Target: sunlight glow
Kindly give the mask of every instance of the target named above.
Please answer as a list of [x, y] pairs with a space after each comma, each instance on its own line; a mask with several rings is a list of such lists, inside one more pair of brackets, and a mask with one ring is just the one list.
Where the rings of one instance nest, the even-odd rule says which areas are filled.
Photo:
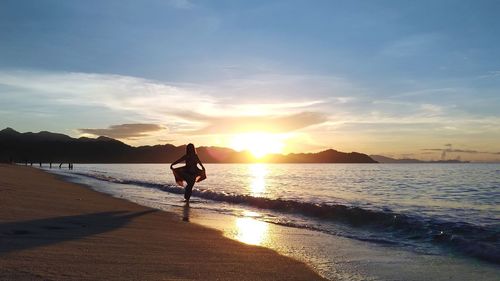
[[260, 221], [250, 217], [237, 218], [236, 221], [237, 233], [236, 238], [237, 240], [247, 244], [256, 245], [261, 245], [266, 238], [267, 237], [268, 227], [267, 223]]
[[259, 163], [249, 165], [250, 173], [251, 177], [251, 181], [250, 185], [252, 196], [260, 196], [266, 189], [266, 183], [265, 179], [267, 172], [268, 174], [267, 165]]
[[230, 142], [230, 146], [234, 149], [238, 151], [249, 151], [254, 157], [258, 159], [263, 157], [271, 153], [282, 153], [284, 148], [283, 137], [279, 135], [275, 134], [265, 133], [245, 133], [234, 136]]

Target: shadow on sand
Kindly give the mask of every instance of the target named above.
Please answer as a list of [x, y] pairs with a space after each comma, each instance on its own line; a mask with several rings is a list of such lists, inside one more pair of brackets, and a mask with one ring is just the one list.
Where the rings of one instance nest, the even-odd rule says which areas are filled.
[[134, 218], [157, 211], [158, 210], [149, 210], [145, 211], [132, 213], [123, 211], [109, 212], [104, 212], [73, 216], [67, 216], [35, 220], [1, 223], [0, 226], [0, 255], [6, 254], [10, 252], [38, 247], [77, 239], [113, 230], [124, 226]]

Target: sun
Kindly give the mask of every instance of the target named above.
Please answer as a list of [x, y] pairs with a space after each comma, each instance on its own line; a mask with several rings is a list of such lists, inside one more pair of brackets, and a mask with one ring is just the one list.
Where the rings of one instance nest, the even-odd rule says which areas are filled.
[[279, 135], [267, 133], [242, 133], [234, 136], [230, 142], [230, 146], [234, 149], [238, 151], [249, 151], [255, 158], [259, 159], [269, 154], [278, 153], [282, 153], [284, 147], [283, 138]]

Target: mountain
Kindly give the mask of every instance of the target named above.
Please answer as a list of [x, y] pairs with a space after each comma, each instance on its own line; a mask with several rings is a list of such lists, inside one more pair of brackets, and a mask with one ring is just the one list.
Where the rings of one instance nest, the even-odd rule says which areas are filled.
[[297, 154], [293, 153], [286, 155], [270, 155], [271, 162], [280, 163], [378, 163], [376, 161], [365, 154], [355, 152], [347, 153], [337, 151], [332, 149], [329, 149], [324, 151], [316, 153], [299, 153]]
[[[16, 162], [49, 162], [58, 163], [62, 162], [85, 163], [170, 163], [176, 160], [185, 153], [185, 145], [175, 146], [171, 144], [133, 147], [122, 142], [108, 137], [89, 138], [85, 137], [73, 138], [66, 135], [44, 131], [37, 133], [20, 133], [10, 127], [0, 131], [0, 162], [9, 162], [11, 159]], [[330, 149], [317, 153], [304, 153], [283, 155], [279, 154], [268, 155], [261, 161], [272, 163], [377, 163], [366, 154], [354, 152], [346, 153]], [[250, 152], [239, 152], [228, 148], [216, 147], [198, 147], [197, 152], [201, 160], [205, 163], [244, 163], [253, 162]]]
[[407, 158], [403, 159], [396, 159], [380, 155], [370, 155], [371, 158], [380, 163], [423, 163], [425, 162], [417, 159], [411, 159]]
[[9, 139], [14, 139], [20, 137], [22, 134], [9, 127], [6, 128], [0, 131], [0, 139], [8, 140]]
[[371, 158], [380, 163], [431, 163], [468, 163], [468, 161], [452, 160], [446, 160], [430, 161], [426, 161], [415, 159], [408, 158], [400, 159], [396, 159], [380, 155], [370, 155]]
[[53, 133], [46, 131], [42, 131], [38, 133], [26, 132], [28, 133], [20, 133], [9, 127], [8, 127], [0, 131], [0, 140], [10, 140], [27, 142], [44, 141], [69, 141], [73, 139], [68, 136], [63, 134]]

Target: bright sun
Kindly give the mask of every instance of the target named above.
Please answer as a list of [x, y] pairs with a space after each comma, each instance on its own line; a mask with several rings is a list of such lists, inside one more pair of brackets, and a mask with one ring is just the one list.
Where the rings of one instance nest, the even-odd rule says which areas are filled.
[[233, 137], [229, 145], [234, 149], [238, 151], [243, 151], [245, 150], [251, 152], [253, 156], [257, 158], [261, 158], [268, 154], [273, 153], [282, 153], [284, 145], [282, 137], [278, 135], [267, 133], [242, 133], [244, 134], [239, 134]]

